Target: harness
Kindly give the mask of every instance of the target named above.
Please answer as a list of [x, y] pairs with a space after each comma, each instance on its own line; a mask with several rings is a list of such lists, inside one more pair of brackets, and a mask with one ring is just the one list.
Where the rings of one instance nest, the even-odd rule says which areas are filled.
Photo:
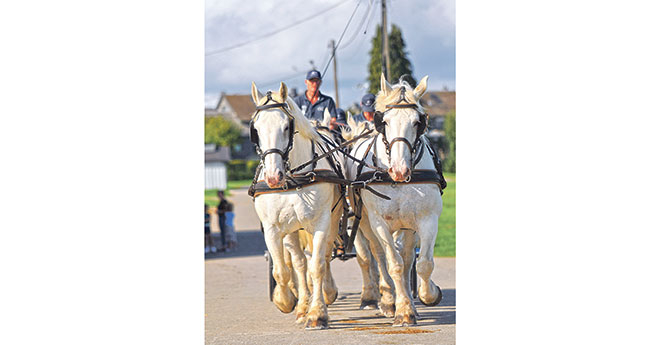
[[[263, 194], [291, 191], [317, 183], [336, 183], [342, 195], [332, 208], [333, 212], [343, 199], [342, 205], [344, 209], [340, 225], [339, 234], [341, 241], [336, 247], [333, 257], [338, 257], [342, 260], [346, 260], [355, 254], [346, 254], [352, 250], [361, 219], [363, 204], [361, 190], [365, 189], [377, 196], [387, 200], [392, 199], [369, 186], [372, 184], [390, 184], [394, 186], [400, 183], [433, 183], [439, 186], [441, 193], [446, 186], [446, 182], [442, 174], [441, 165], [437, 152], [422, 136], [427, 129], [428, 115], [420, 111], [416, 104], [408, 102], [405, 96], [405, 90], [402, 86], [400, 100], [394, 104], [386, 105], [387, 111], [375, 112], [374, 121], [377, 133], [370, 142], [361, 160], [342, 149], [354, 142], [371, 134], [373, 130], [367, 130], [350, 140], [339, 144], [323, 135], [319, 135], [325, 143], [321, 144], [311, 141], [312, 151], [312, 159], [294, 168], [290, 168], [289, 154], [293, 146], [294, 127], [295, 122], [287, 103], [278, 103], [272, 99], [272, 93], [268, 90], [266, 102], [258, 107], [250, 122], [250, 140], [255, 146], [260, 161], [248, 193], [253, 199]], [[289, 141], [284, 151], [274, 148], [262, 152], [259, 143], [258, 133], [254, 127], [254, 121], [261, 110], [280, 108], [289, 118]], [[412, 175], [404, 182], [395, 182], [389, 176], [386, 169], [379, 167], [376, 160], [375, 143], [379, 135], [385, 145], [389, 163], [391, 159], [391, 146], [397, 142], [403, 142], [411, 151]], [[397, 137], [388, 142], [385, 133], [385, 125], [383, 118], [388, 110], [413, 107], [418, 113], [420, 118], [414, 143], [412, 144], [404, 137]], [[285, 165], [285, 185], [281, 188], [270, 188], [264, 180], [258, 181], [266, 156], [273, 153], [280, 154]], [[343, 174], [340, 165], [332, 156], [336, 152], [340, 152], [346, 157], [358, 162], [357, 177], [354, 181], [347, 180]], [[432, 157], [436, 170], [414, 169], [421, 159], [424, 152], [422, 146], [426, 147]], [[349, 211], [349, 207], [344, 197], [346, 188], [351, 188], [355, 196], [354, 213]], [[322, 159], [327, 159], [331, 169], [316, 169], [316, 163]], [[348, 236], [347, 220], [352, 215], [356, 216]], [[373, 147], [372, 164], [367, 163], [366, 159]], [[369, 167], [372, 171], [362, 173], [363, 167]], [[312, 170], [305, 172], [299, 172], [310, 165]], [[320, 155], [316, 153], [316, 144], [321, 151]]]

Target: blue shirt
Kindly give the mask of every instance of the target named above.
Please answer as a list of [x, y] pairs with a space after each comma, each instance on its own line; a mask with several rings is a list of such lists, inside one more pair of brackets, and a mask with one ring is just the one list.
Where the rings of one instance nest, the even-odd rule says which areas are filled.
[[336, 107], [334, 101], [331, 97], [325, 95], [319, 92], [319, 96], [317, 102], [312, 105], [306, 96], [306, 92], [304, 92], [294, 98], [294, 102], [297, 104], [308, 119], [313, 120], [322, 121], [324, 116], [324, 110], [327, 108], [333, 118], [335, 118], [338, 123], [346, 124], [346, 120], [343, 116], [337, 117]]

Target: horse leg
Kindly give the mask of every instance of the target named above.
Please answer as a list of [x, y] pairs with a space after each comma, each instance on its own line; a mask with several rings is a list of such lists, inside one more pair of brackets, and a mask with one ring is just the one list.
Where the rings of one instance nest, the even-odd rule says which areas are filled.
[[309, 292], [306, 280], [307, 260], [300, 245], [298, 231], [295, 232], [286, 236], [284, 240], [284, 244], [288, 252], [290, 252], [292, 264], [297, 282], [297, 293], [298, 301], [296, 309], [296, 323], [302, 323], [304, 320], [309, 307], [309, 302], [310, 292]]
[[330, 216], [328, 213], [328, 217], [323, 217], [317, 222], [313, 237], [313, 249], [311, 262], [309, 268], [313, 282], [313, 288], [312, 299], [307, 318], [306, 329], [324, 329], [328, 327], [328, 316], [327, 307], [324, 301], [323, 296], [322, 286], [326, 269], [326, 252], [328, 244], [328, 240], [330, 229]]
[[326, 305], [332, 304], [338, 296], [338, 290], [331, 272], [330, 265], [332, 257], [332, 251], [334, 240], [338, 235], [338, 226], [341, 215], [341, 209], [339, 206], [331, 215], [331, 219], [330, 232], [328, 238], [326, 254], [325, 256], [326, 260], [325, 265], [326, 267], [323, 286], [323, 294]]
[[405, 281], [403, 277], [404, 267], [403, 259], [396, 249], [393, 237], [386, 223], [378, 217], [371, 217], [371, 224], [382, 243], [386, 254], [389, 273], [394, 282], [396, 295], [396, 308], [393, 326], [408, 326], [416, 324], [416, 320], [415, 311], [410, 296], [406, 293]]
[[360, 309], [378, 309], [378, 304], [379, 294], [377, 285], [374, 278], [375, 272], [377, 275], [377, 267], [374, 259], [368, 249], [368, 242], [360, 230], [356, 236], [355, 241], [356, 257], [362, 273], [363, 281], [363, 285], [361, 295], [361, 300]]
[[277, 283], [277, 284], [273, 293], [273, 301], [277, 308], [284, 313], [289, 313], [294, 309], [296, 302], [295, 297], [287, 284], [291, 278], [291, 274], [286, 265], [284, 259], [282, 236], [277, 233], [277, 228], [273, 225], [267, 225], [264, 232], [266, 244], [273, 260], [273, 275]]
[[420, 223], [420, 228], [419, 232], [420, 238], [420, 254], [416, 268], [421, 281], [418, 289], [419, 293], [419, 298], [422, 303], [428, 306], [434, 306], [441, 302], [442, 297], [442, 293], [439, 287], [434, 284], [430, 277], [434, 267], [433, 254], [434, 246], [437, 234], [438, 216], [432, 216]]
[[[287, 246], [286, 247], [287, 238], [292, 235], [285, 235], [284, 240], [285, 250], [283, 251], [284, 257], [284, 261], [286, 265], [290, 272], [294, 272], [294, 269], [292, 263], [291, 253]], [[298, 292], [296, 287], [298, 283], [297, 280], [297, 275], [293, 274], [290, 279], [288, 284], [289, 288], [297, 299], [298, 299]]]
[[393, 287], [394, 285], [392, 278], [388, 271], [387, 262], [385, 252], [379, 241], [379, 240], [372, 230], [370, 222], [366, 212], [363, 212], [362, 222], [360, 224], [360, 230], [368, 241], [371, 252], [377, 263], [380, 274], [379, 287], [379, 291], [381, 296], [379, 302], [379, 308], [382, 314], [387, 317], [394, 317], [395, 311], [395, 300]]
[[[415, 254], [416, 236], [414, 231], [408, 230], [400, 230], [396, 233], [396, 240], [399, 252], [402, 257], [404, 265], [403, 278], [407, 296], [413, 301], [411, 286], [410, 282], [413, 259]], [[413, 309], [418, 319], [419, 317], [413, 302]]]

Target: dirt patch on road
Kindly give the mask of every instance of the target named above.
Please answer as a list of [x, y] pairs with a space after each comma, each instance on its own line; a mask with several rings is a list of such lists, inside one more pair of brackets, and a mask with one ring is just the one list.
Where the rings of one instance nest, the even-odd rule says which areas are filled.
[[373, 330], [376, 329], [384, 329], [384, 327], [370, 326], [366, 327], [359, 327], [349, 328], [346, 330], [357, 331]]
[[394, 330], [377, 332], [373, 332], [373, 333], [378, 334], [410, 334], [429, 333], [433, 333], [434, 331], [419, 329], [407, 328], [409, 329], [398, 330]]

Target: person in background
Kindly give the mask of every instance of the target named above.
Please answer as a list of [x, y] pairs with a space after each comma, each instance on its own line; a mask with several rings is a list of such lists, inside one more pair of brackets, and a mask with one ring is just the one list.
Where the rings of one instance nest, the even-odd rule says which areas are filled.
[[208, 211], [208, 206], [206, 203], [204, 206], [204, 225], [205, 247], [205, 251], [204, 249], [205, 254], [210, 253], [208, 252], [216, 253], [217, 249], [214, 244], [211, 234], [210, 223], [210, 219], [211, 217]]
[[217, 209], [218, 221], [221, 234], [220, 235], [222, 246], [220, 250], [224, 251], [226, 247], [225, 236], [226, 238], [226, 213], [230, 204], [228, 200], [225, 198], [224, 191], [220, 190], [218, 192], [219, 203]]
[[346, 124], [346, 119], [344, 114], [341, 118], [337, 112], [334, 100], [330, 97], [321, 93], [320, 88], [322, 81], [320, 72], [316, 70], [312, 70], [307, 73], [305, 82], [306, 86], [306, 91], [302, 93], [293, 99], [308, 119], [313, 120], [322, 121], [324, 116], [324, 110], [327, 108], [332, 117], [331, 124], [335, 125], [337, 123], [344, 125]]
[[375, 95], [369, 93], [364, 95], [361, 101], [361, 106], [362, 112], [354, 117], [355, 121], [358, 123], [365, 121], [373, 122], [373, 118], [375, 113]]
[[225, 236], [226, 250], [227, 252], [232, 251], [237, 247], [237, 236], [235, 231], [234, 222], [234, 217], [235, 215], [233, 211], [233, 204], [229, 203], [225, 214], [226, 220], [225, 226], [226, 226]]

